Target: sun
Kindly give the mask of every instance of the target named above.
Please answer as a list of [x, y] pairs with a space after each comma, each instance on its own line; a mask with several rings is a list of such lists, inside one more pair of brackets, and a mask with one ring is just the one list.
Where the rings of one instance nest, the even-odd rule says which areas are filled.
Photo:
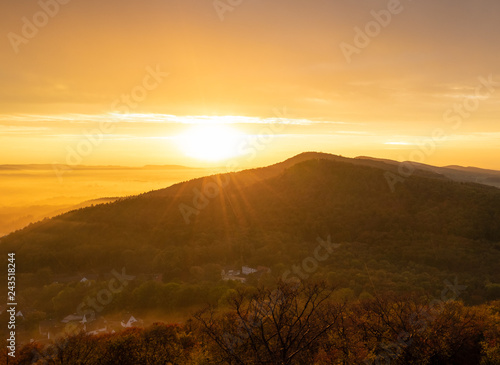
[[241, 132], [229, 126], [220, 124], [197, 124], [192, 127], [186, 132], [179, 136], [179, 146], [185, 155], [196, 159], [213, 162], [226, 160], [238, 156], [238, 146], [243, 136]]

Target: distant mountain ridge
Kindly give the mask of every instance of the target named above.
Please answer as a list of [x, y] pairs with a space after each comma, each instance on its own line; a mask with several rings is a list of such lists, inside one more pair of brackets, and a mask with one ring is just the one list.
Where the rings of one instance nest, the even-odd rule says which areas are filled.
[[196, 167], [190, 167], [179, 165], [148, 165], [133, 167], [129, 166], [109, 165], [75, 165], [53, 164], [2, 164], [0, 167], [0, 171], [19, 170], [51, 170], [55, 169], [64, 170], [68, 169], [77, 170], [123, 170], [146, 169], [196, 169]]
[[[239, 171], [236, 173], [239, 177], [239, 183], [245, 185], [250, 185], [255, 183], [278, 175], [287, 169], [299, 163], [310, 160], [316, 160], [320, 159], [325, 160], [345, 163], [349, 163], [354, 165], [378, 168], [389, 172], [397, 173], [397, 162], [389, 160], [380, 160], [369, 158], [350, 158], [332, 154], [319, 152], [304, 152], [281, 162], [269, 166]], [[446, 179], [445, 176], [426, 169], [420, 169], [412, 173], [416, 176], [429, 177], [439, 179]], [[176, 184], [169, 188], [156, 191], [154, 194], [162, 195], [162, 193], [170, 194], [178, 188], [182, 188], [180, 184]], [[200, 179], [196, 179], [181, 184], [195, 184]]]
[[[465, 167], [454, 165], [439, 167], [410, 161], [406, 161], [402, 163], [410, 164], [423, 171], [430, 171], [444, 176], [452, 180], [460, 182], [471, 182], [494, 186], [500, 188], [500, 171], [473, 167]], [[401, 162], [385, 159], [378, 159], [364, 156], [360, 156], [355, 159], [376, 161], [391, 165], [399, 165]]]
[[[454, 165], [439, 167], [431, 165], [408, 161], [399, 162], [394, 160], [377, 158], [366, 156], [360, 156], [353, 158], [349, 158], [327, 153], [315, 152], [304, 152], [282, 162], [267, 167], [251, 169], [245, 171], [253, 171], [250, 175], [250, 179], [254, 172], [261, 176], [270, 176], [296, 163], [310, 159], [325, 159], [333, 161], [348, 162], [359, 165], [376, 167], [394, 171], [392, 167], [397, 166], [403, 163], [411, 164], [421, 171], [415, 172], [419, 175], [426, 174], [423, 172], [430, 172], [461, 182], [473, 182], [493, 186], [500, 188], [500, 171], [475, 167], [466, 167]], [[133, 169], [148, 170], [179, 169], [198, 169], [197, 167], [193, 167], [178, 165], [147, 165], [135, 167], [114, 165], [107, 166], [103, 165], [89, 166], [91, 165], [79, 165], [70, 167], [74, 170], [135, 170]], [[4, 164], [0, 166], [0, 171], [31, 170], [51, 170], [55, 168], [64, 169], [68, 167], [67, 165], [35, 164]], [[223, 170], [223, 168], [213, 168], [214, 171]]]

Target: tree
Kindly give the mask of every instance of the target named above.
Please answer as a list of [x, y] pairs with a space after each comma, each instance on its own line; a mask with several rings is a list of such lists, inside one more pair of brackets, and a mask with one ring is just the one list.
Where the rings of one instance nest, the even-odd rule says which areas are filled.
[[291, 283], [279, 282], [276, 289], [259, 288], [252, 292], [239, 289], [233, 297], [229, 299], [230, 311], [221, 313], [214, 308], [208, 308], [199, 312], [195, 316], [201, 326], [202, 331], [212, 342], [215, 351], [220, 358], [230, 364], [279, 364], [283, 365], [308, 363], [315, 353], [319, 345], [320, 338], [326, 334], [329, 329], [336, 325], [343, 311], [343, 306], [334, 303], [329, 299], [333, 291], [323, 283]]

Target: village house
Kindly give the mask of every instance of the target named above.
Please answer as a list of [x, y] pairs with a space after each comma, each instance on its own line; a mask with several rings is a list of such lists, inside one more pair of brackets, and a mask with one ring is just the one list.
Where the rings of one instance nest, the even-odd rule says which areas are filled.
[[233, 269], [222, 269], [221, 274], [222, 280], [228, 281], [229, 280], [238, 281], [242, 283], [246, 282], [246, 276], [254, 274], [260, 275], [271, 272], [270, 268], [262, 266], [257, 267], [256, 269], [248, 266], [242, 266], [241, 270]]

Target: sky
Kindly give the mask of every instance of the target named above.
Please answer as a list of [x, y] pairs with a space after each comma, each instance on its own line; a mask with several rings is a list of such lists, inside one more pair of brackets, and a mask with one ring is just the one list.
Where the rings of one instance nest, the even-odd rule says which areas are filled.
[[500, 169], [500, 51], [500, 2], [496, 0], [355, 0], [73, 0], [7, 1], [0, 3], [0, 164], [25, 163], [112, 165], [179, 164], [193, 166], [219, 165], [234, 161], [244, 167], [273, 163], [305, 151], [322, 151], [352, 157], [361, 155], [422, 162], [441, 166], [452, 164]]

